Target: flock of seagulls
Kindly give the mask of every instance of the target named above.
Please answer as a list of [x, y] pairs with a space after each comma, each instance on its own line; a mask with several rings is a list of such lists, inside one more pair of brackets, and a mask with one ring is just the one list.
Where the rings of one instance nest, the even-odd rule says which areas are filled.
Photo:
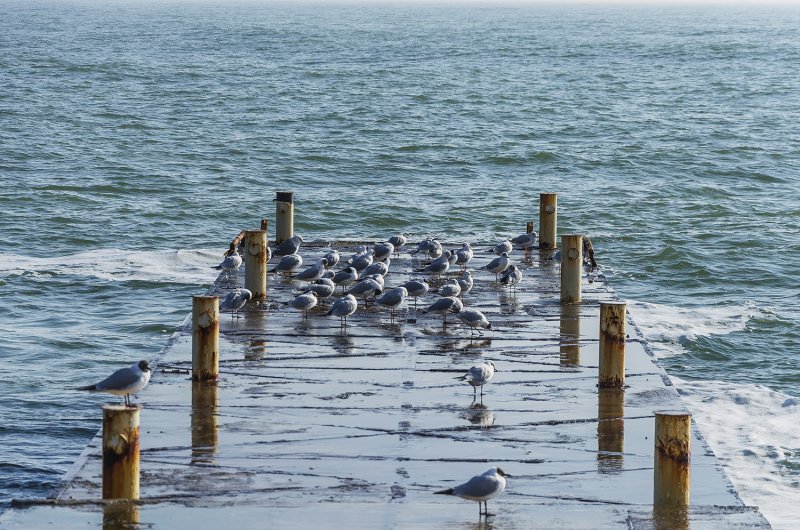
[[[273, 256], [281, 258], [269, 272], [291, 275], [293, 279], [307, 284], [293, 292], [296, 297], [283, 303], [303, 313], [303, 318], [308, 318], [310, 311], [335, 295], [337, 288], [341, 287], [341, 295], [332, 302], [325, 315], [339, 318], [341, 327], [346, 328], [348, 318], [358, 310], [360, 298], [366, 306], [370, 301], [389, 310], [392, 321], [398, 308], [409, 298], [413, 298], [415, 311], [419, 299], [432, 292], [439, 296], [419, 313], [441, 315], [446, 328], [448, 314], [453, 314], [474, 333], [493, 329], [487, 317], [479, 310], [464, 306], [463, 298], [474, 287], [474, 279], [468, 267], [474, 256], [474, 251], [468, 243], [463, 243], [461, 249], [449, 250], [433, 237], [422, 240], [410, 254], [418, 258], [420, 265], [414, 272], [440, 278], [457, 269], [457, 277], [446, 278], [437, 288], [431, 289], [431, 282], [423, 278], [415, 278], [387, 289], [386, 278], [390, 271], [391, 259], [400, 255], [400, 250], [408, 242], [404, 235], [393, 236], [368, 248], [363, 246], [343, 262], [337, 250], [327, 250], [325, 255], [301, 271], [303, 260], [299, 252], [304, 240], [299, 234], [266, 251], [268, 262]], [[522, 270], [510, 261], [512, 250], [527, 250], [536, 245], [536, 233], [528, 233], [499, 243], [487, 250], [497, 256], [480, 269], [493, 274], [500, 285], [513, 289], [523, 280]], [[139, 392], [148, 384], [152, 371], [147, 361], [143, 360], [116, 371], [99, 383], [77, 388], [82, 391], [103, 392], [124, 397], [125, 406], [131, 407], [130, 396]], [[435, 492], [478, 502], [480, 516], [490, 516], [487, 501], [504, 492], [507, 474], [497, 466], [455, 487]], [[471, 367], [465, 374], [456, 378], [473, 386], [473, 403], [493, 376], [497, 369], [493, 361], [486, 361]], [[228, 293], [220, 302], [220, 310], [235, 315], [253, 298], [252, 292], [243, 287]], [[241, 267], [243, 261], [238, 251], [232, 251], [215, 268], [229, 275]], [[596, 266], [591, 240], [584, 238], [584, 254], [592, 269]], [[342, 269], [334, 270], [341, 263]]]

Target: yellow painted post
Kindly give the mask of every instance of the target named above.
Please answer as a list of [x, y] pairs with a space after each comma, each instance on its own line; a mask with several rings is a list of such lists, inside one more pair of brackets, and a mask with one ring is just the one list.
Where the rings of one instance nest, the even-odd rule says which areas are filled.
[[252, 292], [254, 300], [264, 300], [267, 296], [267, 232], [263, 230], [245, 231], [245, 288]]
[[277, 192], [275, 201], [276, 203], [276, 234], [275, 243], [279, 245], [286, 240], [293, 237], [293, 219], [294, 215], [293, 200], [293, 192]]
[[540, 242], [540, 248], [556, 248], [557, 226], [557, 193], [540, 193], [540, 205], [539, 226], [540, 232], [539, 236]]
[[140, 477], [139, 450], [139, 442], [140, 406], [129, 407], [121, 405], [107, 405], [102, 406], [103, 413], [102, 448], [102, 493], [103, 499], [139, 499], [140, 494], [139, 481]]
[[599, 388], [598, 393], [598, 425], [597, 429], [598, 443], [598, 470], [602, 473], [619, 473], [623, 471], [624, 449], [624, 400], [625, 394], [623, 389], [615, 388]]
[[217, 380], [219, 371], [219, 296], [193, 296], [192, 357], [192, 381], [202, 381]]
[[561, 302], [568, 303], [579, 303], [581, 299], [582, 250], [582, 235], [578, 234], [564, 235], [561, 238]]
[[603, 388], [622, 388], [625, 383], [625, 357], [626, 335], [626, 304], [622, 302], [601, 302], [600, 307], [599, 359], [598, 387]]
[[681, 411], [662, 411], [655, 414], [654, 487], [654, 505], [655, 509], [664, 508], [675, 508], [688, 506], [690, 501], [690, 470], [691, 414]]
[[576, 366], [580, 364], [580, 305], [574, 305], [569, 304], [561, 306], [560, 325], [560, 363], [565, 366]]

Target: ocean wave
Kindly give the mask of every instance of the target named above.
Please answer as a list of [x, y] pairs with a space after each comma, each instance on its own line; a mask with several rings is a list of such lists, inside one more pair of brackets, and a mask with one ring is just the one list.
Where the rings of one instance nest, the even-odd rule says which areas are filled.
[[7, 278], [13, 276], [48, 277], [63, 275], [91, 277], [107, 281], [118, 282], [143, 281], [163, 283], [206, 284], [212, 283], [218, 274], [210, 268], [218, 264], [222, 256], [222, 251], [202, 250], [176, 250], [135, 251], [120, 249], [100, 249], [92, 251], [49, 258], [40, 258], [14, 254], [0, 254], [0, 277]]
[[800, 480], [800, 431], [796, 428], [800, 402], [797, 398], [757, 385], [736, 384], [718, 381], [686, 381], [673, 377], [672, 379], [701, 431], [745, 503], [749, 505], [757, 505], [775, 530], [796, 528], [798, 516], [797, 500], [797, 485]]

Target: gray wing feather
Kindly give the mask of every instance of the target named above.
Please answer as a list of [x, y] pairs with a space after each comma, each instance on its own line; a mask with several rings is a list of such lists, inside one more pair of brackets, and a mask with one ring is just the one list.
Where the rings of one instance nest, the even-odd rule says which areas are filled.
[[105, 379], [95, 385], [96, 390], [100, 391], [120, 389], [124, 389], [133, 385], [139, 381], [139, 375], [131, 368], [124, 368], [115, 372]]
[[472, 497], [483, 497], [491, 494], [495, 492], [497, 488], [497, 480], [491, 477], [480, 475], [472, 478], [469, 481], [454, 488], [454, 494], [459, 495], [466, 495]]

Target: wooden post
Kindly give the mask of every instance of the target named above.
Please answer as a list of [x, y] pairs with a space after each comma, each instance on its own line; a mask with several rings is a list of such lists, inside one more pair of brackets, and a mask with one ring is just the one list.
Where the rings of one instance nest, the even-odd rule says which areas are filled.
[[581, 299], [582, 250], [582, 235], [578, 234], [564, 235], [561, 238], [561, 302], [568, 303], [579, 303]]
[[275, 201], [276, 203], [276, 236], [275, 243], [279, 245], [286, 240], [293, 237], [293, 192], [277, 192]]
[[192, 381], [208, 381], [217, 379], [219, 370], [219, 300], [218, 296], [193, 296], [192, 357]]
[[557, 193], [540, 193], [540, 207], [539, 226], [540, 232], [539, 236], [540, 242], [540, 248], [556, 248], [557, 220]]
[[597, 428], [598, 446], [598, 470], [602, 473], [621, 473], [623, 469], [624, 437], [624, 400], [625, 394], [623, 389], [613, 388], [599, 388], [598, 393], [598, 424]]
[[580, 305], [562, 305], [560, 319], [560, 364], [566, 366], [576, 366], [580, 364]]
[[218, 444], [218, 387], [215, 381], [194, 381], [192, 385], [191, 434], [192, 452], [192, 463], [211, 463], [216, 452]]
[[621, 302], [601, 302], [600, 309], [599, 356], [599, 363], [598, 386], [602, 388], [622, 388], [625, 383], [625, 357], [626, 335], [626, 304]]
[[655, 413], [655, 426], [654, 475], [654, 508], [673, 508], [689, 506], [690, 498], [690, 462], [691, 416], [688, 412], [663, 411]]
[[140, 470], [139, 459], [139, 442], [140, 406], [127, 407], [122, 405], [103, 405], [102, 474], [103, 485], [102, 490], [103, 499], [139, 499], [140, 494], [139, 481]]
[[264, 300], [267, 295], [267, 232], [262, 230], [255, 231], [246, 231], [245, 240], [245, 288], [252, 292], [254, 300]]

